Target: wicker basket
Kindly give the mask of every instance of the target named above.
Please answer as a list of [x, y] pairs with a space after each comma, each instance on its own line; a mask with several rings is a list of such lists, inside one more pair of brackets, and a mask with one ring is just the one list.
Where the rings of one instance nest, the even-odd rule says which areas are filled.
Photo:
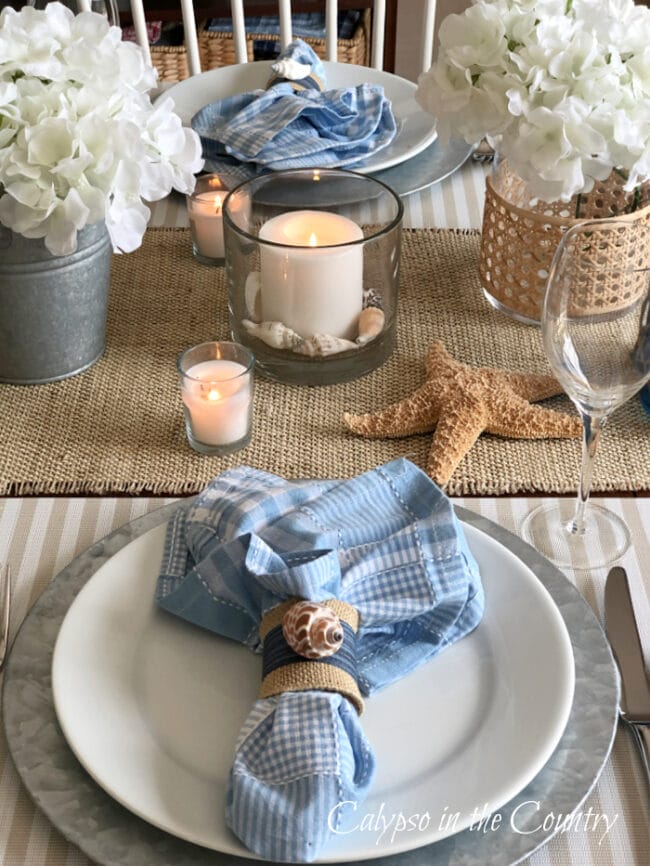
[[[232, 32], [209, 31], [202, 26], [198, 34], [201, 65], [203, 71], [236, 63], [234, 41]], [[370, 9], [366, 9], [351, 39], [337, 39], [337, 58], [339, 62], [363, 65], [368, 65], [370, 61]], [[176, 81], [189, 77], [186, 46], [151, 46], [152, 63], [158, 71], [160, 81]], [[254, 43], [261, 41], [280, 41], [277, 34], [256, 34], [247, 34], [247, 55], [249, 61], [253, 60]], [[324, 59], [326, 52], [326, 39], [308, 37], [303, 40], [310, 45], [318, 56]]]
[[[199, 34], [199, 44], [202, 66], [204, 70], [236, 63], [233, 33], [229, 32], [210, 31], [203, 29]], [[337, 39], [337, 61], [367, 66], [370, 60], [370, 9], [366, 9], [351, 39]], [[254, 43], [262, 41], [279, 42], [278, 34], [269, 34], [251, 33], [246, 36], [248, 61], [253, 60]], [[319, 38], [307, 37], [303, 40], [309, 44], [321, 59], [325, 59], [326, 49], [326, 40]]]
[[150, 50], [152, 63], [158, 72], [159, 81], [179, 81], [189, 77], [188, 57], [186, 48], [183, 44], [182, 46], [151, 46]]
[[[568, 203], [561, 202], [529, 204], [531, 196], [525, 183], [509, 170], [506, 159], [497, 164], [493, 177], [487, 177], [479, 268], [482, 285], [487, 298], [497, 308], [524, 322], [539, 323], [549, 269], [559, 241], [567, 229], [585, 219], [595, 219], [629, 214], [630, 222], [650, 224], [650, 205], [634, 211], [639, 195], [637, 191], [627, 192], [623, 189], [624, 179], [614, 171], [606, 181], [597, 183], [591, 192], [574, 198]], [[614, 275], [610, 284], [585, 285], [580, 304], [581, 313], [614, 311], [628, 305], [635, 299], [620, 292], [620, 279]], [[622, 268], [649, 251], [640, 251], [632, 233], [626, 231], [625, 239], [604, 254], [609, 263], [620, 263]], [[641, 200], [646, 201], [650, 198], [650, 183], [641, 188]]]

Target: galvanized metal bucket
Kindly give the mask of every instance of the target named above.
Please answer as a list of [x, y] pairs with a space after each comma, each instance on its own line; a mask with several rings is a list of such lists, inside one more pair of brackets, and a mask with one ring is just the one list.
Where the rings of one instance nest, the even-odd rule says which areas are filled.
[[85, 370], [100, 358], [104, 350], [112, 247], [105, 225], [102, 221], [79, 231], [77, 250], [70, 255], [55, 257], [46, 249], [42, 239], [28, 239], [0, 225], [0, 382], [16, 384], [38, 384], [67, 378]]

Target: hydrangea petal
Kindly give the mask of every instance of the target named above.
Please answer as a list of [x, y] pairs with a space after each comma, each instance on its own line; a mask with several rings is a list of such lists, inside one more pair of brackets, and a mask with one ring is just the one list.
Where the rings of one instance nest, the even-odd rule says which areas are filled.
[[76, 232], [85, 225], [105, 218], [114, 247], [127, 252], [140, 246], [150, 212], [142, 199], [160, 198], [175, 188], [186, 193], [193, 190], [196, 174], [203, 165], [199, 138], [192, 130], [183, 128], [169, 99], [154, 107], [147, 93], [156, 82], [156, 72], [146, 61], [140, 47], [122, 41], [120, 29], [109, 26], [104, 16], [89, 11], [76, 15], [59, 3], [50, 3], [43, 11], [24, 6], [19, 12], [7, 6], [0, 13], [0, 223], [30, 237], [45, 237], [48, 248], [62, 255], [76, 248]]
[[650, 165], [643, 154], [650, 140], [650, 9], [628, 0], [573, 0], [568, 5], [565, 0], [477, 0], [460, 15], [449, 15], [440, 26], [440, 46], [435, 66], [418, 80], [417, 102], [436, 117], [441, 135], [461, 135], [471, 144], [486, 136], [495, 141], [521, 176], [532, 186], [535, 195], [544, 201], [567, 200], [577, 193], [591, 189], [594, 181], [615, 169], [630, 172], [635, 184], [650, 180]]

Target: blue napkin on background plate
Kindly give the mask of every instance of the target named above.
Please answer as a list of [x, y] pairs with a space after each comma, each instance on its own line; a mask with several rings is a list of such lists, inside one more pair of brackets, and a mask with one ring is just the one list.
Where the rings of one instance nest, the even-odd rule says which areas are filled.
[[[253, 171], [248, 167], [248, 175], [264, 169], [274, 170], [310, 167], [353, 167], [390, 144], [396, 133], [396, 126], [390, 105], [381, 86], [369, 84], [334, 90], [307, 89], [296, 91], [290, 81], [279, 81], [268, 89], [230, 96], [207, 105], [194, 115], [190, 124], [201, 138], [204, 156], [210, 169], [217, 171], [231, 164], [229, 157], [245, 163], [254, 163]], [[301, 39], [293, 41], [281, 54], [277, 60], [287, 59], [311, 66], [312, 76], [325, 85], [325, 68], [311, 47]]]
[[[157, 604], [173, 614], [260, 651], [258, 628], [263, 615], [278, 604], [295, 596], [316, 601], [337, 597], [358, 609], [357, 661], [360, 691], [366, 696], [399, 678], [473, 630], [482, 618], [484, 597], [478, 569], [449, 500], [425, 474], [409, 461], [399, 459], [346, 481], [290, 481], [246, 466], [224, 472], [170, 522], [157, 589]], [[229, 779], [226, 812], [227, 824], [250, 850], [273, 861], [308, 862], [319, 856], [333, 832], [328, 819], [334, 809], [337, 830], [353, 817], [372, 781], [376, 761], [353, 705], [336, 692], [303, 691], [257, 700], [240, 734]]]

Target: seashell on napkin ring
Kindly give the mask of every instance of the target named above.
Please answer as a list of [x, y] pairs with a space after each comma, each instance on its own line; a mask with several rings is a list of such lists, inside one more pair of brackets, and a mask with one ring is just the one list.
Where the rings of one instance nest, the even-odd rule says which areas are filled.
[[312, 602], [299, 599], [291, 599], [276, 606], [266, 613], [260, 624], [259, 632], [263, 645], [263, 669], [259, 697], [266, 698], [289, 691], [321, 690], [339, 692], [351, 702], [360, 715], [363, 711], [363, 702], [357, 680], [356, 657], [356, 635], [359, 625], [359, 614], [355, 607], [333, 598], [322, 602]]
[[299, 655], [308, 659], [320, 659], [332, 656], [341, 648], [344, 638], [344, 630], [339, 618], [332, 609], [318, 602], [304, 600], [295, 602], [284, 614], [282, 620], [282, 634], [289, 647]]
[[267, 90], [278, 84], [288, 84], [296, 93], [307, 90], [321, 92], [325, 90], [325, 70], [323, 64], [310, 46], [302, 40], [298, 39], [288, 45], [277, 59], [271, 66], [271, 76], [267, 84]]
[[289, 84], [295, 92], [310, 90], [318, 92], [324, 91], [325, 87], [323, 79], [313, 70], [311, 65], [301, 63], [291, 58], [277, 60], [271, 67], [272, 74], [266, 86], [267, 90], [278, 84]]

